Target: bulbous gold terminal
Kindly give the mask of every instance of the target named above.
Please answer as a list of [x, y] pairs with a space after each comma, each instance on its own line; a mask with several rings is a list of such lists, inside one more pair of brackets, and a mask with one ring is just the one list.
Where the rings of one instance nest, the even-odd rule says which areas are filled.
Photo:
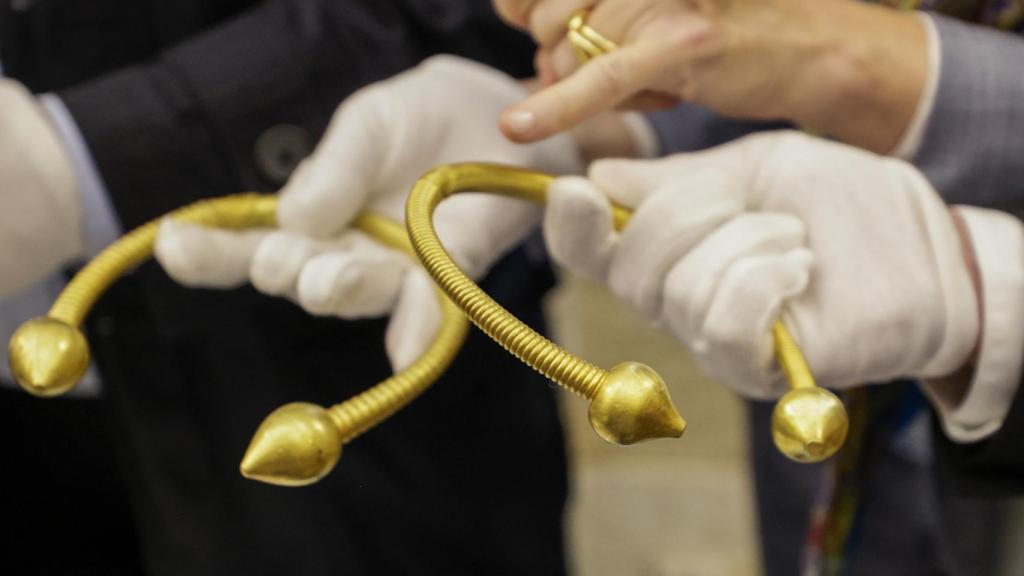
[[[336, 465], [342, 445], [389, 417], [427, 389], [448, 367], [465, 338], [467, 325], [459, 307], [486, 333], [524, 362], [559, 384], [591, 401], [590, 420], [598, 434], [610, 443], [629, 444], [658, 437], [679, 437], [687, 426], [674, 407], [662, 379], [645, 365], [625, 363], [608, 372], [558, 347], [507, 312], [461, 272], [442, 247], [431, 222], [433, 211], [446, 197], [463, 192], [492, 192], [543, 204], [553, 175], [487, 164], [440, 165], [417, 182], [407, 202], [407, 232], [393, 222], [370, 213], [360, 215], [353, 225], [395, 249], [415, 252], [450, 299], [441, 298], [445, 321], [429, 349], [405, 370], [350, 399], [327, 410], [311, 404], [292, 404], [275, 411], [261, 424], [246, 453], [240, 469], [246, 477], [278, 485], [295, 486], [316, 482]], [[104, 290], [125, 272], [151, 257], [161, 220], [155, 220], [139, 227], [111, 246], [78, 273], [51, 308], [48, 318], [31, 322], [16, 333], [10, 346], [12, 371], [27, 391], [40, 396], [57, 395], [71, 388], [88, 368], [89, 350], [78, 328]], [[199, 202], [173, 212], [170, 217], [192, 223], [236, 229], [276, 225], [276, 197], [246, 194]], [[779, 321], [773, 328], [778, 360], [793, 388], [814, 388], [814, 380], [795, 341]], [[790, 451], [807, 459], [827, 450], [827, 441], [800, 441], [800, 450]], [[621, 230], [629, 220], [630, 211], [613, 206], [614, 225]], [[809, 436], [802, 431], [788, 432], [782, 423], [777, 441]], [[835, 401], [842, 424], [841, 442], [847, 427], [842, 405]], [[837, 419], [833, 418], [819, 429], [829, 431]]]
[[24, 390], [38, 397], [53, 397], [65, 393], [75, 386], [85, 373], [90, 363], [90, 354], [87, 341], [79, 329], [62, 321], [47, 317], [40, 317], [25, 323], [15, 333], [10, 340], [8, 353], [11, 372], [18, 383]]
[[658, 373], [646, 365], [635, 362], [622, 362], [609, 371], [607, 378], [592, 400], [589, 409], [589, 418], [592, 426], [600, 437], [610, 443], [621, 445], [628, 445], [651, 439], [681, 437], [686, 427], [686, 423], [674, 406], [665, 383]]
[[[449, 366], [457, 354], [468, 331], [468, 320], [439, 290], [437, 294], [442, 310], [442, 322], [431, 345], [409, 366], [358, 395], [326, 410], [330, 426], [336, 433], [333, 438], [319, 407], [308, 405], [301, 409], [286, 410], [267, 419], [253, 440], [241, 468], [251, 478], [275, 484], [300, 485], [314, 482], [335, 465], [343, 444], [383, 421], [427, 390]], [[67, 391], [80, 379], [89, 364], [89, 352], [84, 339], [77, 329], [106, 289], [122, 275], [150, 258], [163, 217], [140, 226], [108, 247], [76, 274], [54, 303], [46, 318], [30, 322], [16, 333], [10, 345], [13, 372], [28, 391], [38, 395], [52, 396]], [[230, 229], [265, 228], [276, 226], [277, 197], [259, 194], [239, 194], [195, 203], [171, 212], [168, 217], [184, 222]], [[353, 226], [391, 248], [412, 253], [406, 230], [392, 219], [365, 211], [354, 219]], [[287, 450], [290, 443], [308, 451], [292, 457], [283, 456], [280, 450]]]
[[820, 462], [834, 455], [841, 447], [847, 435], [849, 424], [845, 407], [837, 396], [824, 388], [798, 388], [790, 391], [777, 402], [772, 417], [772, 435], [776, 446], [784, 455], [798, 462], [809, 463]]
[[240, 470], [243, 477], [281, 486], [305, 486], [316, 482], [330, 472], [338, 462], [342, 450], [343, 440], [337, 426], [323, 407], [309, 403], [295, 402], [279, 407], [262, 422], [254, 436], [241, 462]]

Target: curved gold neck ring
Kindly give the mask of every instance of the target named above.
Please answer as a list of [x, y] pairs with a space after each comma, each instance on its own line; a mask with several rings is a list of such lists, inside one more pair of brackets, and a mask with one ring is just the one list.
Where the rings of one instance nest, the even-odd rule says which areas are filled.
[[[438, 290], [442, 311], [441, 327], [427, 350], [407, 368], [343, 402], [326, 408], [309, 403], [290, 403], [272, 412], [258, 428], [240, 465], [243, 476], [276, 485], [299, 486], [314, 483], [335, 468], [343, 446], [405, 406], [432, 385], [455, 359], [468, 331], [468, 321], [458, 308]], [[99, 297], [122, 274], [151, 258], [161, 219], [140, 226], [104, 250], [72, 279], [45, 316], [23, 324], [10, 340], [9, 356], [12, 372], [21, 387], [36, 396], [53, 397], [73, 389], [88, 368], [91, 353], [80, 326]], [[254, 194], [241, 194], [193, 203], [165, 216], [201, 225], [231, 229], [276, 227], [277, 196]], [[372, 213], [362, 213], [353, 225], [391, 248], [413, 254], [406, 233], [399, 223]]]
[[[441, 245], [432, 224], [432, 212], [445, 199], [462, 192], [488, 192], [544, 204], [552, 175], [492, 164], [468, 163], [438, 167], [424, 175], [415, 185], [407, 201], [406, 222], [411, 242], [425, 267], [445, 292], [481, 330], [516, 356], [552, 380], [590, 400], [590, 421], [597, 433], [608, 442], [629, 444], [646, 439], [681, 435], [685, 424], [675, 411], [662, 378], [648, 367], [632, 362], [623, 363], [606, 372], [575, 356], [530, 329], [491, 299], [458, 268]], [[779, 400], [773, 412], [772, 433], [775, 444], [787, 457], [800, 462], [818, 462], [831, 456], [843, 445], [848, 429], [848, 417], [841, 401], [830, 391], [818, 387], [799, 347], [783, 324], [777, 320], [772, 330], [776, 358], [788, 381], [790, 391]], [[621, 207], [613, 207], [614, 226], [620, 230], [627, 225], [631, 213]]]
[[[461, 192], [490, 192], [543, 204], [552, 175], [491, 164], [462, 164], [437, 167], [415, 183], [407, 205], [407, 230], [386, 218], [364, 212], [353, 225], [392, 248], [416, 254], [438, 283], [443, 314], [441, 328], [426, 352], [405, 370], [382, 381], [353, 398], [327, 408], [305, 403], [292, 403], [276, 409], [261, 423], [241, 463], [244, 476], [277, 485], [298, 486], [316, 482], [336, 466], [343, 445], [389, 417], [425, 391], [450, 366], [468, 330], [467, 316], [489, 336], [539, 372], [590, 401], [589, 418], [596, 432], [609, 443], [630, 444], [658, 437], [680, 437], [685, 427], [660, 376], [650, 367], [626, 361], [606, 371], [572, 355], [523, 324], [494, 301], [458, 269], [439, 242], [431, 220], [434, 209], [446, 198]], [[27, 322], [13, 336], [8, 350], [12, 371], [22, 388], [38, 396], [51, 397], [71, 390], [88, 368], [90, 353], [80, 326], [97, 299], [121, 275], [151, 257], [160, 221], [152, 221], [138, 228], [109, 247], [77, 274], [44, 317]], [[776, 356], [792, 389], [777, 403], [772, 422], [772, 436], [781, 451], [794, 460], [811, 463], [829, 457], [843, 444], [848, 426], [845, 408], [832, 393], [817, 387], [799, 349], [781, 322], [773, 327]], [[276, 226], [276, 196], [244, 194], [194, 203], [167, 216], [203, 225], [235, 229]], [[621, 229], [629, 221], [629, 211], [614, 209], [615, 226]]]

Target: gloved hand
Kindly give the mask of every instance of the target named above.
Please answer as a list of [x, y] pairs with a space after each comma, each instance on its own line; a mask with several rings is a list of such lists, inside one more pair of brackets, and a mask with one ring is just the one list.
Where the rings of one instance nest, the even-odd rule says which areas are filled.
[[83, 252], [81, 212], [74, 173], [66, 152], [57, 134], [35, 98], [18, 82], [0, 79], [0, 298], [13, 294], [39, 281]]
[[[473, 161], [499, 162], [561, 173], [578, 172], [581, 168], [576, 146], [565, 135], [529, 147], [508, 142], [496, 129], [499, 111], [526, 94], [518, 82], [486, 66], [450, 56], [438, 56], [403, 74], [360, 90], [341, 105], [313, 155], [303, 162], [282, 191], [277, 214], [282, 231], [231, 233], [165, 221], [157, 242], [156, 256], [171, 276], [189, 286], [230, 287], [249, 281], [262, 292], [291, 298], [311, 313], [351, 318], [382, 315], [394, 310], [386, 335], [386, 349], [395, 371], [409, 365], [429, 344], [441, 320], [430, 279], [409, 257], [390, 251], [348, 228], [353, 218], [365, 208], [404, 223], [404, 202], [415, 180], [436, 164]], [[439, 206], [434, 221], [445, 248], [469, 275], [478, 277], [534, 228], [539, 220], [539, 209], [524, 202], [487, 195], [460, 195]]]
[[[613, 292], [685, 343], [707, 375], [749, 397], [773, 398], [786, 391], [773, 357], [770, 325], [781, 317], [805, 353], [810, 367], [822, 385], [838, 388], [906, 376], [932, 377], [950, 374], [963, 366], [979, 341], [978, 303], [958, 233], [949, 210], [926, 180], [909, 164], [795, 132], [757, 134], [709, 151], [650, 161], [601, 160], [590, 167], [589, 179], [562, 178], [552, 186], [543, 230], [553, 258], [565, 266], [608, 283]], [[613, 233], [608, 198], [637, 210], [622, 234]]]

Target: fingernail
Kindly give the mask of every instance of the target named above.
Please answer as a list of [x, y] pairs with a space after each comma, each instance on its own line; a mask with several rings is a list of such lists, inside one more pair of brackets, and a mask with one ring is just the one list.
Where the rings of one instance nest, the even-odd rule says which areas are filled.
[[509, 112], [505, 114], [505, 126], [515, 134], [524, 136], [534, 129], [536, 122], [536, 118], [533, 112], [521, 110]]

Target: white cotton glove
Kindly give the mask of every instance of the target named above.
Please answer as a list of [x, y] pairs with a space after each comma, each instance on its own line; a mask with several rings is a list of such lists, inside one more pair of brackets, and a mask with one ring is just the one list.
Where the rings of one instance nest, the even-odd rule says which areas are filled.
[[[616, 294], [683, 342], [709, 376], [751, 398], [773, 398], [786, 390], [773, 357], [770, 326], [780, 317], [789, 327], [821, 384], [838, 388], [906, 376], [928, 377], [949, 374], [963, 365], [976, 345], [979, 329], [977, 301], [950, 212], [925, 179], [911, 165], [795, 132], [757, 134], [709, 151], [650, 161], [609, 160], [592, 164], [588, 179], [564, 178], [552, 186], [544, 228], [552, 256], [563, 265], [606, 282]], [[612, 232], [607, 197], [637, 211], [621, 235]]]
[[81, 209], [72, 166], [63, 145], [39, 103], [20, 83], [0, 79], [0, 298], [13, 294], [39, 281], [82, 253]]
[[[303, 162], [282, 191], [278, 214], [282, 231], [240, 234], [166, 222], [157, 241], [157, 257], [171, 276], [189, 286], [230, 287], [249, 281], [264, 293], [289, 297], [313, 314], [355, 318], [392, 313], [385, 344], [394, 370], [401, 370], [422, 353], [431, 341], [442, 317], [429, 277], [408, 257], [386, 249], [349, 228], [354, 217], [366, 208], [404, 223], [405, 198], [417, 178], [437, 164], [486, 160], [561, 173], [579, 172], [580, 162], [575, 144], [566, 135], [529, 147], [508, 142], [497, 129], [498, 112], [526, 94], [517, 81], [484, 65], [450, 56], [437, 56], [407, 72], [357, 92], [340, 106], [314, 154]], [[445, 248], [469, 275], [479, 278], [497, 259], [524, 238], [539, 221], [539, 209], [524, 202], [487, 195], [460, 195], [439, 206], [434, 221]]]

